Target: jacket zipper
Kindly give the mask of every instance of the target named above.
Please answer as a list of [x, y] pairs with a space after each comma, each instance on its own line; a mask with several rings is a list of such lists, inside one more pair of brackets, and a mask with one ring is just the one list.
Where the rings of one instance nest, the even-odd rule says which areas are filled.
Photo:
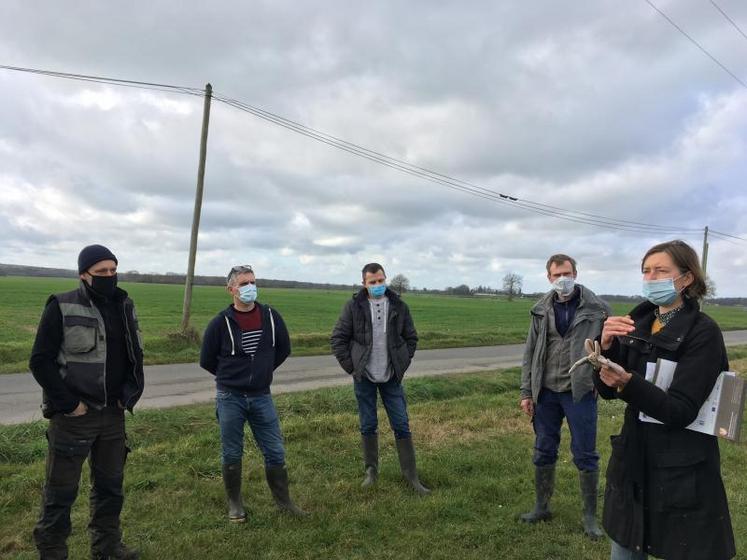
[[235, 356], [235, 343], [230, 322], [228, 316], [224, 315], [224, 317], [228, 331], [231, 343], [231, 356]]
[[[108, 397], [107, 390], [107, 385], [106, 380], [107, 376], [106, 365], [106, 352], [104, 356], [103, 373], [103, 384], [104, 398], [102, 407], [106, 407]], [[98, 319], [100, 319], [99, 325], [104, 325], [104, 333], [103, 331], [104, 340], [106, 340], [106, 324], [104, 320], [103, 316], [100, 310], [91, 302], [92, 309], [95, 309], [98, 314]], [[98, 326], [97, 328], [97, 334], [98, 332]]]
[[[130, 326], [127, 316], [126, 303], [123, 301], [123, 315], [125, 326], [126, 339], [128, 344], [128, 350], [132, 364], [132, 375], [135, 381], [137, 389], [141, 389], [139, 381], [136, 374], [137, 360], [134, 351]], [[129, 408], [129, 404], [133, 397], [130, 397], [127, 402], [122, 404], [125, 408]]]

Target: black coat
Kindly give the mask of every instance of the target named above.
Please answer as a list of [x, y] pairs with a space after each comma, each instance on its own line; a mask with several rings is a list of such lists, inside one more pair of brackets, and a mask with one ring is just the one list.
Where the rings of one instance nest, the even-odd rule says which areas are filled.
[[[627, 336], [617, 338], [605, 355], [634, 375], [621, 392], [604, 385], [596, 372], [594, 376], [595, 385], [603, 399], [620, 398], [628, 403], [621, 433], [611, 437], [612, 452], [607, 469], [603, 524], [609, 536], [622, 546], [671, 560], [725, 560], [733, 557], [736, 553], [728, 505], [720, 471], [720, 456], [717, 437], [685, 429], [696, 417], [722, 371], [728, 370], [728, 361], [721, 331], [714, 321], [700, 311], [693, 300], [685, 300], [685, 307], [657, 334], [651, 335], [655, 306], [645, 301], [630, 313], [636, 330]], [[646, 364], [659, 358], [678, 362], [671, 385], [666, 393], [645, 379]], [[643, 423], [638, 420], [641, 411], [664, 424]]]
[[[331, 349], [343, 369], [358, 381], [363, 379], [373, 343], [372, 330], [372, 322], [367, 289], [362, 289], [346, 303], [331, 336]], [[409, 366], [416, 349], [418, 337], [408, 306], [397, 294], [387, 288], [386, 295], [389, 300], [389, 308], [387, 320], [387, 347], [395, 378], [400, 383]]]

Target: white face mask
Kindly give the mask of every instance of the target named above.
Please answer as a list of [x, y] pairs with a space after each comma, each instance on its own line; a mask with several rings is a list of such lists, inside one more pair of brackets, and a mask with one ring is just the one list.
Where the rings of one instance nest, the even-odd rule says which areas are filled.
[[572, 294], [574, 290], [575, 286], [575, 279], [571, 276], [562, 276], [552, 282], [552, 286], [558, 295], [562, 297], [566, 297]]

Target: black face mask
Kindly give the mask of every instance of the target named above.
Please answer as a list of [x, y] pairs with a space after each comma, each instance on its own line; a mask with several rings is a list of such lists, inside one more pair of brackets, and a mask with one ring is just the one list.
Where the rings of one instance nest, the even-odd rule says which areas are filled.
[[115, 274], [111, 276], [99, 276], [91, 275], [92, 281], [91, 286], [92, 290], [103, 297], [110, 298], [114, 295], [117, 287], [117, 275]]

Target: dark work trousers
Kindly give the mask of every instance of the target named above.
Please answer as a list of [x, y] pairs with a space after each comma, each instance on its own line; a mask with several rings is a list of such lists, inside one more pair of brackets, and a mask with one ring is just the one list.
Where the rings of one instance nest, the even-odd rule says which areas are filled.
[[42, 559], [67, 559], [67, 548], [66, 541], [71, 532], [70, 512], [77, 495], [83, 463], [88, 456], [91, 476], [90, 515], [89, 531], [91, 536], [91, 549], [93, 554], [105, 555], [122, 540], [119, 518], [123, 503], [123, 471], [127, 453], [124, 416], [124, 411], [116, 407], [107, 407], [101, 410], [90, 408], [84, 416], [72, 417], [57, 413], [52, 417], [47, 431], [48, 447], [45, 484], [40, 517], [33, 531], [35, 543]]

